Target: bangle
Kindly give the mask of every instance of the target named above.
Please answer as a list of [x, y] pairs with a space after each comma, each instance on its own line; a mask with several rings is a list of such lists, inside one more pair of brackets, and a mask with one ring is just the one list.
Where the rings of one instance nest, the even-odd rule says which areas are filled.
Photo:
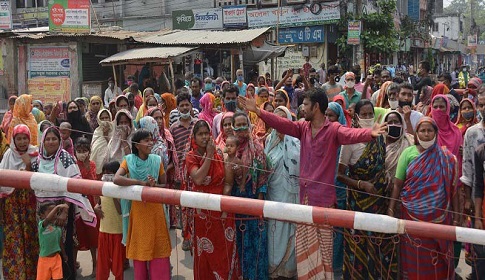
[[361, 180], [358, 180], [357, 187], [357, 189], [361, 190], [360, 184], [361, 182]]

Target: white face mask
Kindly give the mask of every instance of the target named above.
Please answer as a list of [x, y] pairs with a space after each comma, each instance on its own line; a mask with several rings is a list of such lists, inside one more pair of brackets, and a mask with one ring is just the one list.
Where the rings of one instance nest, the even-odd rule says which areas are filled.
[[432, 140], [428, 141], [424, 141], [418, 138], [418, 141], [422, 148], [426, 150], [427, 149], [432, 146], [435, 143], [436, 139], [436, 135]]
[[347, 88], [354, 88], [355, 84], [355, 81], [346, 81], [345, 84]]
[[180, 111], [180, 118], [183, 119], [189, 119], [191, 116], [190, 111], [187, 113], [181, 113]]
[[374, 118], [368, 119], [360, 119], [359, 117], [359, 124], [361, 128], [372, 128], [374, 125]]
[[394, 101], [388, 100], [390, 108], [393, 110], [395, 110], [399, 105], [399, 101], [397, 100], [392, 100]]

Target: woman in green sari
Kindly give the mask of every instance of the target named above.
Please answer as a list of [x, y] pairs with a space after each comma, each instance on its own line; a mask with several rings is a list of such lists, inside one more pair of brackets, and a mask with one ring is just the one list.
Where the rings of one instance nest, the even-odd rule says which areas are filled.
[[[367, 143], [362, 143], [343, 146], [340, 154], [338, 174], [337, 179], [348, 187], [347, 209], [353, 211], [380, 214], [386, 214], [388, 202], [384, 197], [388, 196], [387, 191], [385, 162], [386, 150], [384, 136], [380, 136]], [[394, 279], [397, 271], [397, 256], [395, 252], [395, 244], [389, 239], [390, 237], [383, 234], [351, 229], [344, 229], [344, 260], [343, 279], [365, 280], [370, 279]], [[362, 128], [372, 128], [374, 124], [374, 109], [372, 103], [368, 100], [362, 100], [355, 106], [356, 126]]]

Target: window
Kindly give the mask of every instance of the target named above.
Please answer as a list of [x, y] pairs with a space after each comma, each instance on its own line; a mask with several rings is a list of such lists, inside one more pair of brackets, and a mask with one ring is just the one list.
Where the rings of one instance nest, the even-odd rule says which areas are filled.
[[29, 8], [42, 7], [46, 7], [47, 5], [47, 0], [16, 0], [16, 7], [19, 8]]
[[435, 22], [433, 24], [433, 32], [439, 32], [439, 23]]

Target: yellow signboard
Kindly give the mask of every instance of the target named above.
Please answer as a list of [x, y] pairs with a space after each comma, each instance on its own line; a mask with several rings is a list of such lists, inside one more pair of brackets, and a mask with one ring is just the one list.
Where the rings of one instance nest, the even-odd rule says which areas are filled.
[[49, 78], [41, 77], [37, 77], [28, 80], [28, 93], [32, 95], [34, 100], [38, 99], [43, 101], [46, 103], [52, 103], [54, 104], [59, 101], [69, 101], [71, 96], [70, 87], [70, 78], [64, 77], [55, 77]]

